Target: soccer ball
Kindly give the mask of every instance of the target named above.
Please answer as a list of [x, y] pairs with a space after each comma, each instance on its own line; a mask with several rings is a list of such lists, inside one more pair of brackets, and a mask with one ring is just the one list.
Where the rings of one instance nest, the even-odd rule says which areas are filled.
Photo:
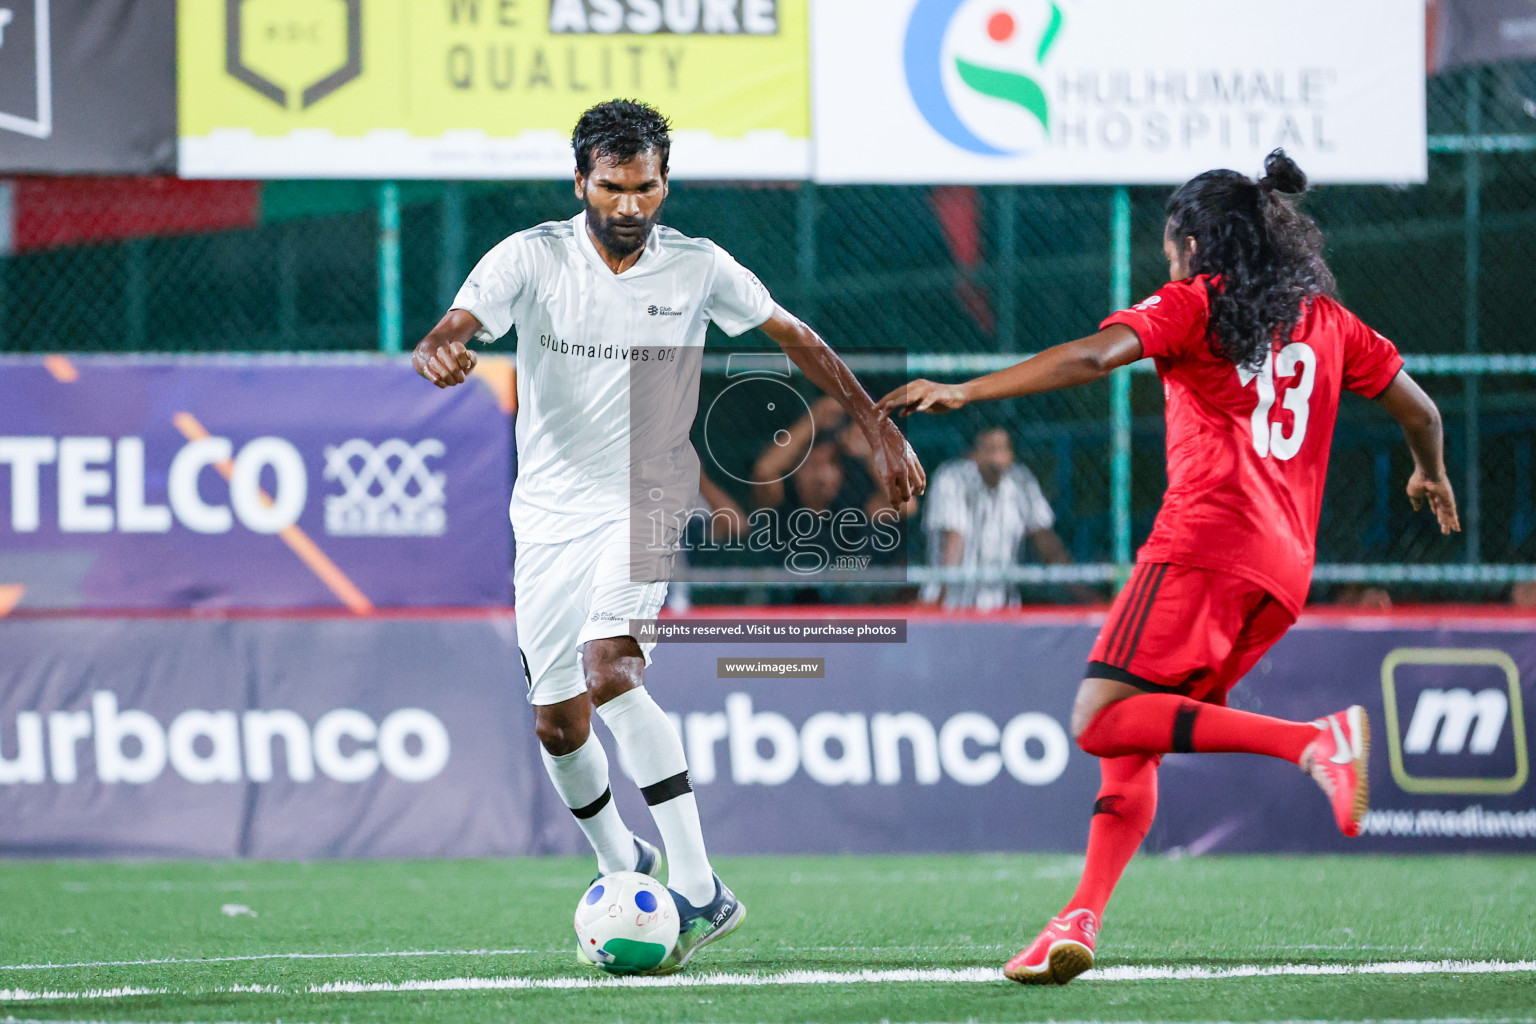
[[641, 974], [658, 966], [674, 948], [679, 934], [679, 922], [675, 903], [669, 891], [657, 880], [640, 872], [626, 871], [601, 877], [588, 888], [576, 907], [574, 923], [580, 951], [605, 971], [617, 974]]

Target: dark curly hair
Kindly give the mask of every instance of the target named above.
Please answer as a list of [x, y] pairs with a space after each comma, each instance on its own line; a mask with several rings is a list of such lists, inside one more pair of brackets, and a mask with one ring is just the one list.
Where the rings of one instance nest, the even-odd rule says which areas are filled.
[[1206, 339], [1213, 353], [1242, 368], [1257, 370], [1276, 346], [1289, 339], [1308, 302], [1317, 295], [1335, 296], [1337, 283], [1324, 257], [1324, 239], [1316, 223], [1298, 208], [1298, 199], [1307, 189], [1307, 177], [1283, 149], [1276, 149], [1265, 159], [1265, 175], [1257, 182], [1233, 170], [1214, 170], [1199, 175], [1175, 191], [1167, 202], [1168, 234], [1178, 246], [1189, 236], [1197, 242], [1190, 266], [1191, 275], [1207, 274], [1210, 305]]
[[591, 174], [595, 154], [609, 156], [624, 164], [642, 152], [654, 149], [658, 154], [663, 174], [667, 173], [670, 150], [670, 121], [654, 107], [642, 101], [615, 99], [593, 106], [582, 114], [573, 131], [572, 141], [577, 171], [584, 176]]

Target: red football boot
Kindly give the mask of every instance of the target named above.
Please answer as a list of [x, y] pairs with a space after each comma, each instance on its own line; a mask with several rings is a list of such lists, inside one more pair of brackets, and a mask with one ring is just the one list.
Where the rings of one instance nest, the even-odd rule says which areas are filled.
[[1092, 968], [1094, 961], [1094, 943], [1099, 930], [1099, 921], [1093, 911], [1086, 909], [1075, 909], [1053, 918], [1031, 945], [1012, 958], [1004, 967], [1005, 977], [1026, 984], [1065, 984], [1078, 975]]
[[1363, 819], [1368, 809], [1367, 761], [1369, 750], [1369, 729], [1367, 715], [1362, 706], [1356, 705], [1313, 722], [1321, 732], [1303, 754], [1300, 767], [1314, 778], [1329, 797], [1339, 829], [1345, 836], [1356, 837], [1360, 834]]

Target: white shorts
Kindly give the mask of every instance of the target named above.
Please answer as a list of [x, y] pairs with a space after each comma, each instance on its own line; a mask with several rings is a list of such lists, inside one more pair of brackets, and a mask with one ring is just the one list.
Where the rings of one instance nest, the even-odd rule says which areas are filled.
[[[666, 581], [631, 582], [629, 521], [622, 520], [605, 524], [585, 536], [558, 543], [517, 543], [514, 573], [516, 632], [531, 705], [553, 705], [587, 692], [578, 649], [588, 641], [630, 635], [630, 619], [655, 619], [665, 600]], [[648, 665], [655, 643], [639, 644]]]

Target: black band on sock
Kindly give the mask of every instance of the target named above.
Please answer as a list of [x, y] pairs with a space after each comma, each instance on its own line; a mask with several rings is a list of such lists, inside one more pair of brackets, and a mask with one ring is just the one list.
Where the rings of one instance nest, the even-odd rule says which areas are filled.
[[691, 792], [692, 789], [687, 770], [642, 788], [641, 792], [648, 806], [655, 806]]
[[578, 819], [583, 820], [591, 818], [600, 812], [611, 800], [611, 787], [606, 789], [597, 799], [584, 807], [571, 809], [572, 814]]
[[1171, 750], [1175, 753], [1195, 753], [1193, 739], [1194, 725], [1200, 710], [1197, 704], [1189, 703], [1180, 707], [1175, 716], [1172, 733]]
[[1121, 817], [1118, 807], [1123, 798], [1119, 795], [1108, 795], [1097, 798], [1093, 806], [1093, 815], [1105, 814], [1117, 817]]

